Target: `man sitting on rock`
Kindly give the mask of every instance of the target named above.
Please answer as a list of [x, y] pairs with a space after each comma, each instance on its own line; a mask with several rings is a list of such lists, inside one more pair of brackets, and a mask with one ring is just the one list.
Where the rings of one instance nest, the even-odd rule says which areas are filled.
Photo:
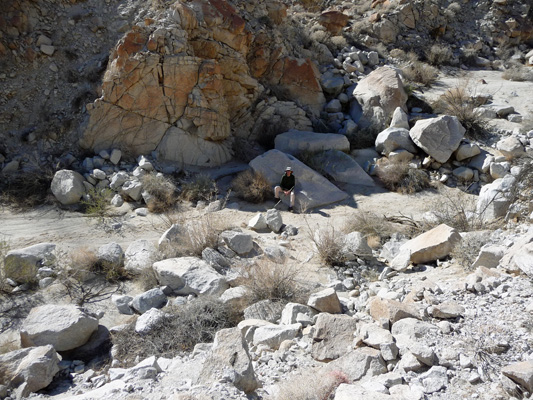
[[275, 187], [275, 196], [276, 200], [279, 200], [281, 191], [286, 195], [290, 195], [290, 205], [288, 209], [289, 212], [292, 212], [293, 210], [295, 199], [295, 194], [294, 190], [295, 186], [295, 178], [291, 167], [287, 167], [284, 174], [281, 178], [280, 185]]

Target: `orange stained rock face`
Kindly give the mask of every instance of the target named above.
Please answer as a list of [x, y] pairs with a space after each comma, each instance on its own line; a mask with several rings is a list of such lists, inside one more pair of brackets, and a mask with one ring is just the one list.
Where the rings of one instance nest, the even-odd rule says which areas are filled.
[[227, 29], [232, 33], [237, 35], [243, 33], [245, 26], [245, 21], [237, 13], [235, 9], [224, 0], [207, 0], [202, 3], [202, 8], [204, 12], [204, 17], [210, 26], [210, 22], [215, 23], [217, 18], [222, 18]]
[[328, 11], [324, 12], [320, 15], [319, 22], [324, 27], [330, 32], [335, 35], [339, 34], [342, 30], [347, 24], [349, 16], [339, 11], [333, 11]]

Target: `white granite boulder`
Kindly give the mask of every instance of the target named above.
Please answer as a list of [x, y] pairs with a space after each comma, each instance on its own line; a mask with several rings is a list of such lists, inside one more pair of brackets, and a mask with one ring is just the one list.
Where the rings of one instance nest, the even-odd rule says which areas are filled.
[[69, 170], [58, 170], [55, 174], [51, 183], [51, 189], [53, 194], [60, 203], [64, 205], [70, 205], [78, 203], [85, 192], [84, 179], [82, 175], [77, 172]]
[[354, 159], [344, 152], [337, 150], [327, 150], [317, 154], [313, 158], [314, 162], [319, 163], [321, 171], [331, 178], [336, 182], [349, 183], [349, 184], [367, 186], [375, 186], [373, 179], [366, 173]]
[[271, 150], [257, 157], [250, 162], [250, 166], [256, 171], [263, 173], [272, 186], [278, 185], [286, 167], [291, 166], [293, 170], [296, 181], [296, 202], [300, 207], [311, 208], [334, 203], [341, 201], [347, 198], [347, 194], [336, 187], [324, 177], [311, 169], [294, 157], [277, 150]]
[[58, 351], [64, 351], [73, 349], [86, 343], [91, 335], [98, 327], [98, 319], [87, 313], [82, 309], [73, 305], [43, 305], [32, 309], [24, 321], [20, 331], [21, 343], [23, 347], [42, 346], [50, 344]]
[[447, 162], [450, 157], [458, 148], [466, 130], [455, 116], [449, 116], [446, 115], [417, 121], [413, 128], [409, 132], [411, 138], [416, 145], [422, 149], [429, 155], [438, 162], [443, 163]]
[[342, 307], [338, 297], [334, 289], [332, 288], [328, 288], [319, 292], [312, 294], [309, 298], [307, 305], [321, 312], [336, 314], [342, 312]]
[[286, 340], [294, 339], [298, 334], [302, 326], [298, 323], [288, 325], [270, 325], [260, 326], [254, 331], [253, 338], [253, 342], [255, 346], [261, 345], [265, 345], [272, 349], [278, 349], [281, 343]]
[[167, 301], [167, 297], [160, 288], [153, 288], [134, 297], [131, 303], [132, 308], [139, 313], [142, 314], [153, 308], [161, 308], [166, 305]]
[[173, 258], [160, 261], [153, 264], [153, 268], [157, 278], [161, 286], [169, 286], [177, 294], [183, 295], [192, 294], [202, 294], [221, 295], [229, 286], [225, 278], [203, 260], [195, 257], [181, 257], [179, 258]]
[[124, 253], [121, 246], [117, 243], [114, 242], [103, 245], [98, 248], [97, 255], [99, 261], [115, 267], [119, 267], [123, 264], [124, 258]]
[[526, 153], [523, 145], [519, 139], [513, 136], [511, 136], [500, 140], [496, 145], [496, 148], [505, 156], [507, 160], [512, 160], [512, 159], [524, 156]]
[[134, 273], [139, 273], [144, 270], [151, 267], [153, 263], [157, 260], [157, 256], [158, 252], [154, 245], [148, 240], [139, 239], [131, 243], [126, 250], [124, 266], [127, 271]]
[[505, 216], [511, 203], [508, 197], [508, 193], [512, 188], [516, 181], [516, 178], [510, 174], [509, 174], [504, 177], [496, 180], [489, 184], [483, 186], [480, 191], [477, 202], [476, 211], [481, 217], [483, 220], [488, 221]]
[[400, 149], [403, 149], [415, 155], [418, 151], [409, 134], [409, 130], [404, 128], [391, 127], [380, 132], [376, 138], [375, 143], [376, 150], [383, 155], [388, 156], [390, 152]]
[[253, 248], [253, 240], [251, 235], [241, 232], [233, 230], [229, 230], [221, 233], [220, 237], [229, 248], [239, 255], [243, 255], [249, 253]]
[[8, 252], [4, 260], [4, 270], [7, 278], [12, 279], [18, 283], [26, 283], [35, 281], [37, 273], [39, 268], [52, 265], [56, 259], [54, 252], [57, 245], [50, 243], [41, 243], [36, 245], [31, 246], [21, 249], [13, 250]]
[[59, 372], [59, 363], [60, 359], [56, 351], [52, 345], [44, 345], [44, 346], [25, 348], [0, 355], [0, 385], [4, 385], [14, 391], [12, 398], [18, 399], [27, 397], [31, 393], [36, 392], [48, 386], [52, 381], [56, 373]]

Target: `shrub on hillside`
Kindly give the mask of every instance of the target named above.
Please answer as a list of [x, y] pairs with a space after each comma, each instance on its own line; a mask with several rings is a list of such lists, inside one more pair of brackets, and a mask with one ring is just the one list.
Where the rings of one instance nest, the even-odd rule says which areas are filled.
[[216, 218], [211, 214], [206, 214], [196, 220], [190, 220], [182, 224], [176, 246], [172, 251], [174, 252], [174, 256], [201, 256], [203, 250], [208, 247], [215, 248], [217, 247], [220, 233], [228, 226], [222, 221]]
[[408, 163], [404, 162], [383, 162], [377, 169], [377, 176], [381, 181], [389, 190], [398, 192], [404, 194], [410, 194], [421, 191], [430, 187], [430, 180], [426, 171], [410, 167]]
[[197, 174], [192, 181], [183, 184], [182, 189], [181, 197], [186, 200], [193, 202], [202, 201], [209, 201], [213, 199], [217, 195], [218, 191], [215, 181], [208, 176], [203, 174]]
[[451, 60], [453, 56], [451, 49], [449, 47], [442, 44], [433, 44], [425, 53], [426, 58], [431, 65], [438, 66], [444, 65], [448, 64]]
[[345, 243], [344, 237], [345, 235], [334, 227], [329, 225], [318, 227], [314, 231], [308, 224], [308, 235], [312, 242], [321, 261], [328, 266], [338, 266], [343, 265], [346, 260], [344, 251], [343, 250]]
[[258, 171], [246, 170], [238, 175], [231, 183], [232, 188], [239, 197], [244, 200], [253, 203], [261, 203], [263, 202], [273, 195], [273, 190], [270, 184], [262, 173]]
[[175, 306], [165, 309], [166, 315], [152, 327], [150, 331], [142, 335], [135, 332], [135, 322], [130, 323], [126, 328], [112, 335], [115, 352], [115, 358], [121, 361], [123, 366], [128, 367], [133, 366], [137, 359], [143, 359], [151, 356], [172, 358], [182, 353], [191, 351], [197, 343], [208, 343], [213, 342], [216, 331], [234, 326], [238, 323], [237, 316], [229, 307], [217, 299], [206, 296], [201, 296], [183, 305]]
[[358, 211], [349, 217], [345, 225], [344, 230], [346, 233], [355, 232], [359, 232], [365, 236], [370, 247], [376, 247], [390, 238], [392, 234], [396, 231], [390, 222], [388, 222], [382, 215], [381, 217], [372, 212], [366, 211]]
[[479, 254], [481, 247], [487, 243], [489, 234], [476, 233], [474, 234], [469, 234], [464, 236], [462, 240], [455, 245], [450, 254], [453, 260], [465, 269], [470, 271], [474, 262]]
[[402, 74], [407, 81], [411, 83], [415, 83], [420, 84], [424, 86], [430, 86], [437, 80], [438, 76], [438, 70], [434, 67], [428, 64], [424, 63], [420, 61], [415, 61], [410, 63], [406, 66], [401, 68]]
[[433, 107], [436, 112], [447, 115], [456, 116], [462, 125], [466, 130], [465, 136], [474, 139], [484, 139], [487, 135], [486, 120], [474, 110], [480, 105], [475, 100], [475, 96], [470, 95], [472, 94], [467, 81], [463, 85], [448, 90], [441, 95]]
[[162, 213], [169, 210], [175, 206], [177, 198], [177, 189], [174, 183], [169, 178], [159, 174], [148, 174], [143, 176], [142, 181], [143, 188], [150, 196], [147, 206], [149, 210], [154, 213]]
[[87, 195], [82, 199], [81, 204], [85, 213], [91, 217], [95, 218], [101, 223], [105, 222], [106, 218], [110, 217], [111, 204], [110, 202], [113, 195], [113, 191], [108, 188], [92, 188], [85, 194]]

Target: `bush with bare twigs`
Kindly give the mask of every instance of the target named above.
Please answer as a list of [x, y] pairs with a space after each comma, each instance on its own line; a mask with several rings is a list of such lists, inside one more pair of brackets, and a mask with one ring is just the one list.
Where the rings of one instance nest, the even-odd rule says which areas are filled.
[[448, 90], [441, 95], [433, 107], [436, 112], [447, 115], [456, 116], [462, 125], [466, 130], [465, 136], [474, 139], [484, 139], [487, 135], [486, 120], [478, 113], [474, 109], [480, 105], [476, 100], [476, 96], [473, 95], [467, 81], [465, 84]]
[[197, 343], [203, 343], [212, 342], [217, 331], [234, 326], [238, 323], [237, 316], [229, 306], [224, 304], [218, 299], [207, 296], [202, 296], [182, 305], [164, 309], [165, 315], [149, 332], [142, 335], [135, 332], [135, 322], [131, 323], [128, 327], [114, 334], [112, 340], [116, 350], [115, 357], [126, 367], [134, 365], [137, 358], [143, 359], [151, 356], [172, 358], [184, 352], [191, 351]]
[[175, 207], [176, 202], [178, 195], [176, 186], [171, 179], [160, 174], [148, 174], [142, 177], [142, 183], [144, 191], [148, 193], [149, 197], [147, 201], [147, 206], [150, 212], [157, 213], [163, 213]]
[[401, 68], [402, 74], [409, 83], [413, 83], [420, 84], [424, 86], [430, 86], [437, 80], [438, 76], [438, 69], [428, 64], [424, 63], [420, 61], [414, 61]]
[[113, 191], [108, 188], [91, 188], [87, 193], [85, 198], [80, 201], [85, 213], [91, 217], [96, 219], [100, 223], [104, 223], [110, 215], [111, 205], [110, 201], [113, 195]]
[[357, 211], [347, 219], [344, 228], [345, 233], [355, 232], [353, 231], [362, 233], [367, 240], [368, 244], [373, 248], [377, 247], [389, 239], [393, 233], [398, 231], [393, 225], [393, 224], [386, 220], [384, 216], [379, 216], [373, 212], [365, 211]]
[[196, 220], [191, 220], [184, 223], [180, 228], [179, 237], [177, 241], [177, 245], [172, 249], [174, 256], [201, 256], [203, 250], [208, 247], [215, 248], [218, 246], [219, 238], [219, 234], [227, 228], [227, 224], [222, 220], [211, 214], [206, 214]]
[[87, 303], [95, 303], [109, 298], [122, 287], [122, 281], [128, 276], [122, 266], [100, 261], [97, 257], [95, 253], [85, 248], [81, 248], [74, 251], [69, 255], [57, 257], [60, 261], [56, 269], [58, 282], [62, 285], [64, 293], [75, 303], [80, 306]]
[[426, 171], [410, 167], [408, 163], [404, 162], [383, 162], [377, 169], [377, 176], [381, 181], [389, 190], [396, 191], [403, 194], [410, 194], [421, 191], [430, 187], [430, 180]]
[[526, 67], [522, 65], [518, 64], [518, 65], [515, 64], [506, 69], [502, 74], [502, 78], [506, 80], [514, 81], [519, 82], [533, 81], [533, 71], [530, 67]]
[[192, 202], [203, 201], [209, 201], [213, 199], [218, 193], [218, 189], [214, 180], [208, 176], [203, 174], [197, 174], [193, 180], [182, 185], [181, 198]]
[[337, 230], [331, 225], [318, 227], [314, 230], [308, 225], [307, 227], [309, 236], [321, 261], [328, 266], [338, 266], [343, 265], [346, 260], [345, 253], [343, 250], [345, 246], [345, 235], [339, 230]]
[[520, 168], [519, 172], [516, 176], [515, 182], [511, 188], [508, 198], [512, 206], [514, 216], [513, 218], [526, 220], [533, 211], [533, 160], [529, 157], [520, 158], [517, 164]]
[[486, 244], [490, 235], [488, 232], [484, 234], [480, 232], [472, 232], [472, 234], [463, 235], [463, 239], [456, 243], [450, 254], [453, 260], [467, 270], [472, 270], [472, 266], [479, 254], [481, 247]]
[[268, 300], [285, 304], [289, 302], [302, 302], [308, 292], [305, 286], [298, 280], [299, 270], [296, 265], [288, 263], [278, 263], [266, 260], [260, 260], [250, 266], [246, 267], [241, 270], [242, 285], [247, 288], [248, 298], [248, 303], [251, 304], [263, 300]]
[[246, 170], [238, 175], [231, 183], [232, 188], [239, 197], [244, 200], [253, 203], [261, 203], [273, 195], [272, 187], [264, 175], [260, 171]]
[[445, 65], [449, 63], [453, 56], [451, 48], [441, 43], [439, 44], [435, 44], [430, 47], [425, 53], [426, 58], [431, 65], [438, 66]]

